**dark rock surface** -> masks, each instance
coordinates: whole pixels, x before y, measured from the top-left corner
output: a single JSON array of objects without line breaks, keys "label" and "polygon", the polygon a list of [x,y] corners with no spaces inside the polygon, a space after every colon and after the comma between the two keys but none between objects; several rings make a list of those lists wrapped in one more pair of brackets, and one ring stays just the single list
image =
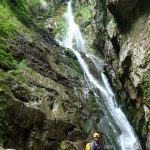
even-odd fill
[{"label": "dark rock surface", "polygon": [[[8,133],[4,134],[7,139],[4,144],[4,147],[9,148],[9,147],[21,150],[28,149],[34,149],[38,150],[45,149],[59,149],[61,146],[61,142],[67,140],[71,142],[75,142],[78,140],[83,138],[83,134],[87,132],[84,126],[85,122],[92,114],[92,112],[87,104],[86,99],[83,95],[82,88],[86,88],[82,80],[83,80],[82,72],[76,58],[72,52],[61,47],[49,44],[42,37],[34,38],[30,41],[19,34],[13,40],[7,41],[12,54],[20,63],[15,70],[10,70],[7,72],[1,70],[1,74],[6,75],[1,78],[1,84],[3,84],[0,93],[1,100],[5,102],[3,106],[5,109],[3,111],[6,115],[7,124],[5,127]],[[74,95],[74,88],[76,88],[78,95]]]},{"label": "dark rock surface", "polygon": [[[33,149],[35,150],[62,149],[70,150],[70,146],[74,149],[81,149],[85,146],[84,139],[97,121],[98,116],[92,117],[97,110],[98,109],[91,106],[93,105],[84,93],[85,89],[92,100],[93,95],[88,88],[83,79],[84,78],[82,70],[73,52],[58,45],[57,43],[46,29],[40,28],[35,20],[30,20],[31,18],[29,13],[26,9],[29,5],[23,1],[8,1],[6,2],[0,3],[0,7],[10,13],[8,13],[6,17],[13,18],[11,23],[4,17],[4,24],[0,24],[0,28],[5,34],[9,32],[10,36],[2,36],[0,33],[0,56],[1,60],[0,71],[0,123],[0,145],[6,148],[13,148],[18,150]],[[1,29],[2,25],[8,27],[13,26],[13,29]],[[57,7],[63,1],[58,1]],[[4,9],[3,6],[11,6]],[[37,19],[36,17],[31,19]]]}]

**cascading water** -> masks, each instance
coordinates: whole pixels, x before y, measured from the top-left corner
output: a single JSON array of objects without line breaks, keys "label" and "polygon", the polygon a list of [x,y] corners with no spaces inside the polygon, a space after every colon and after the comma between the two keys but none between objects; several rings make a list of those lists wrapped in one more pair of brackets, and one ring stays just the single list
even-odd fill
[{"label": "cascading water", "polygon": [[[77,24],[75,24],[74,18],[72,12],[71,1],[69,1],[68,4],[68,8],[66,14],[65,12],[65,17],[67,25],[67,31],[63,44],[65,47],[71,49],[77,57],[86,77],[86,81],[88,78],[88,84],[93,91],[95,95],[96,100],[99,107],[104,113],[104,117],[100,120],[99,127],[101,131],[102,129],[104,133],[109,140],[112,146],[111,149],[132,150],[140,150],[142,149],[139,142],[137,137],[134,132],[134,131],[121,109],[117,105],[115,96],[112,90],[107,78],[103,72],[103,65],[101,60],[95,56],[91,54],[88,54],[83,37]],[[100,79],[102,80],[101,82],[94,77],[95,76],[90,73],[88,66],[82,57],[80,53],[80,52],[84,53],[93,63],[97,69],[98,72],[101,72],[101,76]],[[103,98],[101,101],[100,94]],[[108,146],[107,149],[109,149]],[[97,89],[99,90],[94,90]]]}]

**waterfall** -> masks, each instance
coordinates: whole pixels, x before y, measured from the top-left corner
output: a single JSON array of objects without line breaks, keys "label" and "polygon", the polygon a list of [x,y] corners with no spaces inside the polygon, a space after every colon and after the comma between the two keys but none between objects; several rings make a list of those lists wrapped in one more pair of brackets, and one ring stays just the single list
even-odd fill
[{"label": "waterfall", "polygon": [[66,38],[65,36],[64,43],[63,41],[65,47],[72,49],[75,49],[82,52],[86,53],[85,41],[84,40],[80,31],[80,29],[78,25],[74,22],[74,18],[72,12],[71,1],[69,1],[68,4],[67,11],[64,16],[65,16],[66,21],[68,29],[67,27],[67,29]]},{"label": "waterfall", "polygon": [[[80,30],[79,26],[75,23],[72,11],[71,1],[69,1],[68,4],[67,11],[64,16],[65,16],[66,21],[67,25],[67,32],[63,42],[64,46],[65,47],[71,49],[74,53],[78,59],[79,62],[87,79],[88,79],[88,84],[93,91],[95,95],[96,100],[100,110],[104,111],[104,116],[101,120],[99,124],[99,129],[104,131],[103,132],[109,140],[113,146],[112,148],[115,150],[117,149],[126,150],[140,150],[142,149],[140,145],[139,141],[132,127],[124,114],[117,104],[115,95],[112,89],[106,76],[103,72],[103,65],[102,60],[99,59],[99,58],[92,54],[88,53],[86,46],[85,40],[84,40]],[[86,63],[82,57],[82,53],[84,53],[93,63],[94,64],[97,71],[101,73],[99,80],[91,73],[87,63]],[[102,101],[99,95],[103,97]]]}]

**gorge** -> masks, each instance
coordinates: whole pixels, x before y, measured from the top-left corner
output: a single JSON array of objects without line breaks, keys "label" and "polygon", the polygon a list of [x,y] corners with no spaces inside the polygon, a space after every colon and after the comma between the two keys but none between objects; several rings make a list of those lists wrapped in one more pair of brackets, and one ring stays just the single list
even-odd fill
[{"label": "gorge", "polygon": [[[39,0],[31,1],[25,0],[21,1],[15,0],[2,0],[0,4],[0,90],[0,110],[1,114],[0,133],[0,144],[2,148],[6,149],[10,148],[20,150],[30,149],[39,150],[57,150],[81,150],[85,148],[85,144],[89,141],[91,136],[94,131],[100,132],[102,144],[102,149],[111,150],[127,150],[150,149],[150,113],[149,109],[150,91],[150,45],[149,47],[150,23],[150,4],[148,0],[140,1],[136,0],[131,2],[128,0],[103,0],[99,1],[93,0],[76,0],[72,1],[74,16],[74,21],[71,12],[71,0],[68,5],[68,13],[65,14],[66,21],[70,21],[70,23],[66,24],[63,15],[67,8],[67,0]],[[82,35],[77,25],[81,26]],[[67,25],[69,30],[66,30]],[[71,22],[71,29],[69,27]]]}]

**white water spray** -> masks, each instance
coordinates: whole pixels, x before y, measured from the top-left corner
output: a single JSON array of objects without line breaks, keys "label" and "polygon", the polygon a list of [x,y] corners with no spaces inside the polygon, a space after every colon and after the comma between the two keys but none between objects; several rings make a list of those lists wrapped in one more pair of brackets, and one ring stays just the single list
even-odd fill
[{"label": "white water spray", "polygon": [[79,49],[77,50],[85,53],[86,51],[85,42],[80,31],[80,29],[78,25],[74,22],[74,18],[72,12],[71,1],[69,1],[68,4],[68,9],[64,16],[66,20],[68,28],[67,27],[67,32],[66,36],[64,40],[64,46],[71,49]]},{"label": "white water spray", "polygon": [[[66,13],[65,14],[65,18],[67,22],[67,31],[66,36],[64,40],[64,45],[66,48],[70,48],[75,54],[84,72],[90,83],[91,87],[93,87],[96,89],[98,89],[103,97],[104,102],[113,120],[119,129],[120,133],[118,134],[117,134],[115,129],[113,130],[114,127],[112,126],[113,133],[118,135],[117,136],[117,143],[121,149],[122,150],[140,150],[142,149],[139,142],[137,137],[135,134],[133,129],[129,123],[126,117],[122,111],[118,106],[116,103],[116,99],[107,78],[103,72],[103,66],[102,61],[95,56],[91,54],[87,54],[87,50],[85,44],[85,42],[78,26],[75,22],[74,19],[72,12],[71,1],[69,1],[68,4],[68,9]],[[102,71],[101,76],[103,83],[103,85],[100,84],[96,78],[91,74],[87,64],[86,63],[79,52],[85,53],[85,55],[91,59],[95,65],[98,71]],[[109,125],[111,126],[112,125],[111,120],[110,119]]]}]

